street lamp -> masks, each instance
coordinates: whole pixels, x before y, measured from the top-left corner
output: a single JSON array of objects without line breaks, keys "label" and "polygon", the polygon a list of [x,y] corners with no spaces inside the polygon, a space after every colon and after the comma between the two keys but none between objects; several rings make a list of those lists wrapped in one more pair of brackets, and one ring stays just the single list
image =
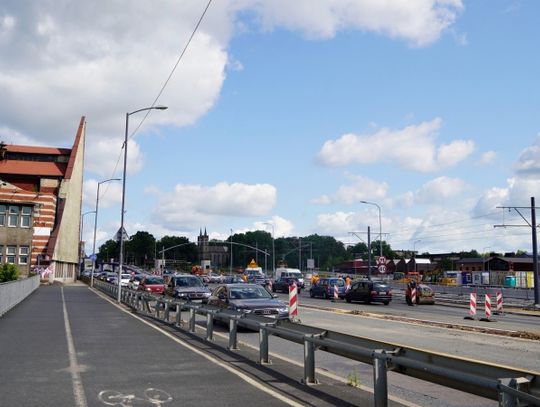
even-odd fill
[{"label": "street lamp", "polygon": [[232,276],[232,272],[233,258],[232,259],[233,253],[233,240],[232,242],[233,231],[231,227],[230,232],[230,246],[231,244],[230,253],[230,274],[228,275]]},{"label": "street lamp", "polygon": [[421,242],[421,240],[415,240],[413,243],[413,254],[415,257],[416,253],[416,243]]},{"label": "street lamp", "polygon": [[81,259],[81,247],[80,247],[83,241],[83,236],[84,220],[84,216],[93,213],[95,213],[95,211],[87,211],[81,215],[80,228],[80,234],[79,253],[79,262],[80,272],[82,272],[83,267]]},{"label": "street lamp", "polygon": [[123,245],[124,237],[124,223],[125,201],[126,178],[127,156],[128,139],[129,117],[134,114],[144,111],[153,110],[165,110],[168,108],[165,106],[152,106],[126,113],[125,135],[124,146],[123,144],[124,152],[123,174],[122,195],[121,214],[120,237],[120,250],[119,259],[118,282],[118,293],[117,300],[120,304],[121,300],[121,276],[123,269],[123,253],[124,243]]},{"label": "street lamp", "polygon": [[378,208],[379,218],[379,234],[380,252],[380,256],[381,258],[383,254],[382,249],[382,231],[381,212],[381,208],[377,203],[361,200],[360,202],[362,203],[376,206]]},{"label": "street lamp", "polygon": [[95,214],[94,224],[93,241],[92,258],[92,262],[91,281],[90,286],[93,287],[93,282],[95,269],[96,257],[95,249],[96,243],[96,238],[97,222],[99,202],[99,195],[100,185],[107,182],[112,181],[120,181],[120,178],[112,178],[97,183],[96,203],[95,207],[95,211],[93,211]]},{"label": "street lamp", "polygon": [[272,262],[273,268],[273,275],[275,278],[275,233],[274,224],[269,222],[267,222],[263,223],[272,227],[272,256],[273,264]]}]

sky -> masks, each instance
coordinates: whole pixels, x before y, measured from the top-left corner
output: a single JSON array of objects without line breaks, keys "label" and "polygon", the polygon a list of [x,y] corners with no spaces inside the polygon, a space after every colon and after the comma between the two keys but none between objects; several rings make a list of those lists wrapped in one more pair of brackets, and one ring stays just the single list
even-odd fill
[{"label": "sky", "polygon": [[[202,228],[215,240],[252,230],[264,230],[277,236],[331,235],[349,245],[367,240],[368,225],[373,241],[381,234],[393,248],[435,253],[476,249],[480,252],[531,250],[531,229],[515,210],[500,207],[529,207],[533,196],[540,200],[540,51],[539,1],[495,0],[488,2],[452,0],[416,0],[383,2],[375,0],[240,0],[212,1],[185,53],[180,57],[207,4],[207,0],[102,1],[72,0],[3,0],[0,4],[0,139],[9,144],[72,147],[80,116],[87,119],[83,204],[82,213],[95,210],[98,182],[122,177],[126,114],[158,104],[169,109],[130,114],[124,225],[129,236],[143,229],[158,238],[167,235],[187,236],[194,241]],[[120,225],[122,182],[110,181],[100,184],[97,246],[114,236]],[[83,238],[91,248],[94,219],[92,214],[83,216]],[[530,209],[519,209],[530,222]]]}]

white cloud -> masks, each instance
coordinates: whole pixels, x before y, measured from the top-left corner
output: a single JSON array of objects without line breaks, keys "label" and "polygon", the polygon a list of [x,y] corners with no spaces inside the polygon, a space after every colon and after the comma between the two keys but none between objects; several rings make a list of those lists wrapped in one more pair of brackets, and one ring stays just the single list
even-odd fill
[{"label": "white cloud", "polygon": [[497,157],[497,153],[494,151],[487,151],[481,155],[480,164],[483,165],[487,165],[492,163]]},{"label": "white cloud", "polygon": [[[230,184],[222,182],[213,186],[189,185],[177,185],[172,193],[158,193],[158,208],[154,212],[154,217],[157,222],[166,224],[172,229],[195,229],[209,222],[217,216],[230,216],[239,217],[262,216],[272,210],[276,203],[277,193],[275,186],[267,184],[258,184],[250,185],[239,183]],[[156,196],[155,190],[151,195]]]},{"label": "white cloud", "polygon": [[361,200],[372,199],[377,199],[379,200],[385,197],[388,189],[388,183],[376,181],[360,175],[346,174],[346,177],[351,181],[350,185],[344,185],[339,187],[335,194],[331,197],[327,195],[323,195],[311,201],[312,203],[324,205],[336,202],[339,203],[352,204],[357,203]]},{"label": "white cloud", "polygon": [[335,212],[337,213],[319,214],[317,217],[317,224],[316,226],[319,233],[334,236],[345,235],[357,228],[357,214],[354,212]]},{"label": "white cloud", "polygon": [[470,140],[455,140],[447,144],[443,144],[437,147],[433,142],[442,123],[441,119],[437,118],[429,122],[408,126],[401,130],[394,131],[384,128],[371,135],[362,135],[346,134],[338,139],[325,142],[318,155],[318,159],[322,164],[332,166],[346,165],[354,163],[369,164],[382,161],[395,163],[406,169],[424,172],[436,171],[453,166],[469,156],[474,149],[474,142]]},{"label": "white cloud", "polygon": [[456,199],[460,195],[464,188],[465,182],[458,178],[452,178],[444,176],[441,176],[430,181],[424,184],[416,193],[415,201],[418,203],[447,203],[449,199]]},{"label": "white cloud", "polygon": [[462,0],[427,0],[386,2],[380,1],[360,1],[350,0],[336,2],[331,0],[297,0],[293,2],[282,0],[270,1],[259,0],[253,2],[259,12],[263,26],[267,29],[272,29],[277,26],[282,26],[294,30],[299,30],[309,37],[314,38],[332,38],[338,31],[350,28],[382,34],[394,38],[403,39],[416,46],[424,46],[436,41],[447,28],[452,25],[463,8]]},{"label": "white cloud", "polygon": [[[99,206],[98,210],[121,204],[122,192],[122,185],[121,181],[111,181],[100,184]],[[93,179],[84,181],[83,188],[83,204],[90,208],[95,209],[97,193],[98,182],[104,181],[102,180],[98,181]]]},{"label": "white cloud", "polygon": [[534,144],[526,148],[521,154],[515,166],[516,171],[518,175],[525,177],[530,177],[540,179],[540,135],[538,135],[536,139]]}]

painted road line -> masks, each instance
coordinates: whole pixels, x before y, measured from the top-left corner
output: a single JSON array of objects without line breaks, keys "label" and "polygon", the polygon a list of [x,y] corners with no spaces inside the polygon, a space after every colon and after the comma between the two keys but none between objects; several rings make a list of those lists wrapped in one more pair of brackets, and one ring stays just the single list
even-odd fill
[{"label": "painted road line", "polygon": [[69,358],[70,363],[69,370],[71,374],[72,383],[76,407],[87,407],[87,402],[80,374],[81,368],[77,360],[75,348],[71,331],[69,319],[65,302],[64,291],[63,287],[61,287],[61,292],[65,329],[66,337],[67,341]]}]

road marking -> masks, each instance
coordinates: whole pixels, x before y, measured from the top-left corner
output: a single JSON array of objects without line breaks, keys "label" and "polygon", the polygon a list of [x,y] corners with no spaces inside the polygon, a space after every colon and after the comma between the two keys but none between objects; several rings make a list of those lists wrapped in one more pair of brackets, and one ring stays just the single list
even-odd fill
[{"label": "road marking", "polygon": [[65,300],[63,287],[61,287],[61,293],[65,328],[68,350],[70,365],[69,370],[71,374],[73,390],[75,399],[75,403],[77,407],[88,407],[80,374],[80,366],[78,363],[69,321]]},{"label": "road marking", "polygon": [[288,405],[296,407],[303,407],[303,405],[287,398],[287,397],[271,389],[243,373],[235,370],[235,369],[227,364],[214,359],[210,356],[191,345],[176,337],[138,316],[132,313],[116,303],[106,296],[94,289],[97,295],[105,299],[125,313],[154,329],[193,352],[213,363],[225,369],[231,373],[237,376],[249,384],[258,389],[283,402]]}]

